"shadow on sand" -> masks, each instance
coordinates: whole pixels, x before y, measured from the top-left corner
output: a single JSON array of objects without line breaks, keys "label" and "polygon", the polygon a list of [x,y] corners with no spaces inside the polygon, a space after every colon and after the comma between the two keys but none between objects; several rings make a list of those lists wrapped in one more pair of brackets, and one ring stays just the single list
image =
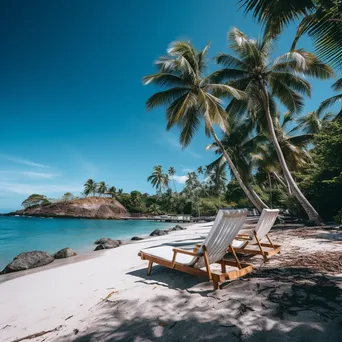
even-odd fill
[{"label": "shadow on sand", "polygon": [[149,294],[147,301],[134,292],[136,297],[104,302],[95,319],[85,331],[73,336],[64,337],[58,341],[96,342],[101,341],[260,341],[266,342],[301,341],[317,342],[325,340],[333,342],[341,341],[342,331],[342,279],[337,277],[330,278],[306,268],[270,268],[260,269],[246,277],[226,284],[221,291],[212,291],[209,283],[195,277],[157,266],[149,278],[145,275],[146,269],[127,273],[139,279],[139,290]]}]

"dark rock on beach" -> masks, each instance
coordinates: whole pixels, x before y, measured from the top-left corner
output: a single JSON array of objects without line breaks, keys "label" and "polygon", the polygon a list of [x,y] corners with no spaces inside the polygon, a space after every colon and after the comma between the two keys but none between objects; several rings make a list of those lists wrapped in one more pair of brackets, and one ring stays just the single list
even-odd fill
[{"label": "dark rock on beach", "polygon": [[132,241],[136,241],[143,240],[143,238],[135,236],[131,238]]},{"label": "dark rock on beach", "polygon": [[113,242],[109,242],[97,245],[95,249],[94,250],[94,251],[106,249],[110,249],[119,247],[120,245],[117,241],[113,240]]},{"label": "dark rock on beach", "polygon": [[77,254],[77,253],[70,248],[65,248],[59,251],[54,254],[55,259],[67,258],[78,255]]},{"label": "dark rock on beach", "polygon": [[150,235],[151,236],[161,236],[169,234],[167,233],[169,232],[165,230],[161,230],[157,229],[153,231]]},{"label": "dark rock on beach", "polygon": [[15,257],[11,263],[9,263],[1,273],[3,274],[8,273],[20,271],[38,267],[46,265],[54,261],[54,257],[48,253],[43,251],[34,251],[30,252],[26,252],[22,253]]},{"label": "dark rock on beach", "polygon": [[121,240],[114,240],[110,238],[102,238],[100,239],[95,241],[95,244],[107,244],[107,243],[109,244],[120,245],[122,244]]},{"label": "dark rock on beach", "polygon": [[177,225],[171,229],[172,231],[185,230],[186,230],[186,228],[179,226],[181,225]]}]

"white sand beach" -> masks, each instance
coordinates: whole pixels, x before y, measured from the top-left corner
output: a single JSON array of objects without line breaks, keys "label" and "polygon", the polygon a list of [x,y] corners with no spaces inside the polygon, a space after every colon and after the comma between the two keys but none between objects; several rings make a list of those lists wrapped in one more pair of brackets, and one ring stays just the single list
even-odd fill
[{"label": "white sand beach", "polygon": [[271,237],[282,246],[282,253],[273,257],[267,264],[258,256],[248,260],[256,267],[254,272],[244,278],[223,284],[222,289],[214,291],[211,283],[206,280],[155,265],[150,276],[146,276],[147,262],[138,257],[139,249],[170,243],[179,247],[190,247],[202,240],[210,223],[192,225],[187,231],[177,231],[165,236],[150,238],[110,250],[95,252],[97,257],[48,269],[22,276],[0,283],[0,342],[11,342],[29,335],[51,330],[56,330],[28,341],[252,341],[341,341],[342,329],[342,230],[322,228],[272,228]]}]

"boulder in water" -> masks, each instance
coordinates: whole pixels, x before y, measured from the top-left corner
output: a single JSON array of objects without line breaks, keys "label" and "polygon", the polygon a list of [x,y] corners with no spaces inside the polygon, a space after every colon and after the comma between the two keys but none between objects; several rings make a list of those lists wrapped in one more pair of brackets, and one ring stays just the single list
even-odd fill
[{"label": "boulder in water", "polygon": [[3,274],[7,273],[20,271],[38,267],[46,265],[54,261],[54,257],[48,253],[43,251],[33,251],[27,252],[22,253],[15,257],[11,263],[9,263],[1,273]]},{"label": "boulder in water", "polygon": [[55,259],[66,258],[70,257],[75,256],[78,254],[70,248],[65,248],[59,251],[54,254]]}]

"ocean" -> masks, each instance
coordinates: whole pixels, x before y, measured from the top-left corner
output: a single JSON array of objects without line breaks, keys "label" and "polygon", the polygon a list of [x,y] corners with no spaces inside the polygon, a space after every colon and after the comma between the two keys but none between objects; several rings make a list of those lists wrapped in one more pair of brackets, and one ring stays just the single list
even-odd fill
[{"label": "ocean", "polygon": [[22,252],[37,250],[45,251],[52,254],[61,249],[67,247],[74,249],[78,253],[91,251],[95,248],[94,241],[100,238],[105,237],[116,239],[126,240],[136,236],[145,235],[150,233],[155,229],[165,229],[173,226],[173,223],[157,222],[152,221],[108,220],[74,219],[62,218],[45,218],[23,217],[14,217],[0,216],[0,270],[2,270],[14,257]]}]

